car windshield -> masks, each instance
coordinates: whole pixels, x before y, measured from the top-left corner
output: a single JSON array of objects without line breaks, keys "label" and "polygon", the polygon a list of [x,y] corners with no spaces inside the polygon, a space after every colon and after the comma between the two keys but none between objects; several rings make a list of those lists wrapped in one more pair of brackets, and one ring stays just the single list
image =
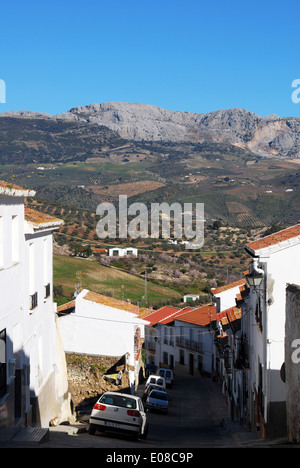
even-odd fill
[{"label": "car windshield", "polygon": [[169,371],[167,371],[166,374],[167,377],[171,377],[171,372]]},{"label": "car windshield", "polygon": [[163,400],[167,400],[167,395],[165,393],[154,391],[152,391],[150,395],[151,399],[152,398]]},{"label": "car windshield", "polygon": [[119,395],[109,394],[105,394],[101,397],[100,402],[106,404],[106,405],[110,405],[128,408],[132,409],[136,409],[136,400],[129,397]]}]

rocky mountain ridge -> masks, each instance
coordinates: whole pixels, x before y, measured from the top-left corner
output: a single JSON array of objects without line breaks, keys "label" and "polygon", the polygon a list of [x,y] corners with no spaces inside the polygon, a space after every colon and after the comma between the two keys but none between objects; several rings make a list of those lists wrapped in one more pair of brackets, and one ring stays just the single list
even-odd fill
[{"label": "rocky mountain ridge", "polygon": [[281,117],[274,115],[263,117],[243,109],[218,110],[207,114],[167,110],[156,106],[136,103],[106,102],[108,103],[86,105],[72,108],[68,112],[52,116],[48,114],[26,111],[1,113],[0,116],[39,118],[78,122],[106,127],[114,131],[122,138],[135,141],[159,141],[203,143],[204,142],[229,144],[243,148],[261,157],[300,158],[300,118],[288,117]]}]

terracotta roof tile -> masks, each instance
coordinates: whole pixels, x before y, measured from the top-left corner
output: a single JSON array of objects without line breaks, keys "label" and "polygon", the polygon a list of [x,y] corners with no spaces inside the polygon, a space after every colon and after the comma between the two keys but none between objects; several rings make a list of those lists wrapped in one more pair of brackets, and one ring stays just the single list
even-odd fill
[{"label": "terracotta roof tile", "polygon": [[31,196],[35,196],[36,192],[32,190],[26,189],[15,184],[3,181],[0,181],[0,194],[11,196],[21,196],[26,197]]},{"label": "terracotta roof tile", "polygon": [[227,309],[217,314],[216,317],[218,321],[222,321],[222,323],[228,323],[228,319],[230,323],[241,318],[241,311],[238,307],[234,306],[232,307]]},{"label": "terracotta roof tile", "polygon": [[236,299],[237,303],[241,302],[245,299],[244,298],[248,296],[249,292],[249,286],[248,288],[247,284],[245,284],[239,288],[240,292],[236,295]]},{"label": "terracotta roof tile", "polygon": [[227,284],[226,284],[217,288],[211,289],[211,294],[215,295],[230,289],[243,285],[247,282],[246,281],[245,279],[243,279]]},{"label": "terracotta roof tile", "polygon": [[180,311],[181,309],[176,307],[166,306],[163,307],[153,312],[145,317],[145,321],[146,319],[149,323],[150,322],[148,326],[153,326],[155,325],[162,320],[163,320]]},{"label": "terracotta roof tile", "polygon": [[85,300],[88,300],[96,303],[126,311],[134,313],[138,315],[139,313],[139,307],[136,305],[120,300],[89,291],[84,297]]},{"label": "terracotta roof tile", "polygon": [[205,306],[199,307],[192,310],[188,312],[181,314],[178,318],[177,316],[176,320],[190,323],[202,326],[206,326],[210,324],[212,320],[216,320],[216,306],[214,305],[207,305]]},{"label": "terracotta roof tile", "polygon": [[56,226],[63,224],[63,220],[60,219],[37,211],[25,206],[24,210],[25,212],[25,220],[31,224],[35,227],[41,228],[45,227]]},{"label": "terracotta roof tile", "polygon": [[177,310],[177,311],[171,314],[165,318],[159,321],[159,323],[166,324],[171,322],[175,320],[176,317],[181,316],[181,314],[185,313],[194,309],[191,307],[185,307],[185,308]]},{"label": "terracotta roof tile", "polygon": [[299,237],[300,242],[300,224],[287,228],[275,233],[257,240],[247,244],[245,246],[254,251],[269,247],[275,245],[293,238]]},{"label": "terracotta roof tile", "polygon": [[65,312],[69,311],[74,308],[75,308],[75,301],[71,301],[69,302],[57,307],[57,311],[58,313],[61,312]]}]

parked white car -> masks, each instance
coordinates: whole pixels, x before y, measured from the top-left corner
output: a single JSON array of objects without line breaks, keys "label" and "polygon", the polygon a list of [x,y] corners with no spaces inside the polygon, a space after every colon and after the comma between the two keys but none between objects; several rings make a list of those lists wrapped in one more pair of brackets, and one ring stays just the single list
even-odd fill
[{"label": "parked white car", "polygon": [[146,387],[150,384],[158,385],[162,387],[163,387],[164,391],[166,388],[166,383],[164,377],[162,377],[159,375],[150,375],[147,380],[145,386]]},{"label": "parked white car", "polygon": [[171,369],[165,368],[159,368],[158,370],[158,374],[165,379],[166,383],[166,385],[171,387],[173,385],[174,375],[173,377],[173,372]]},{"label": "parked white car", "polygon": [[147,398],[145,404],[146,408],[150,410],[155,410],[160,411],[166,413],[168,412],[168,400],[169,400],[168,396],[166,392],[154,389],[150,393]]},{"label": "parked white car", "polygon": [[110,431],[128,434],[133,436],[135,439],[142,438],[146,438],[148,430],[148,426],[146,414],[142,402],[140,398],[136,396],[121,393],[107,392],[101,396],[93,408],[89,421],[89,433],[94,435],[96,431]]}]

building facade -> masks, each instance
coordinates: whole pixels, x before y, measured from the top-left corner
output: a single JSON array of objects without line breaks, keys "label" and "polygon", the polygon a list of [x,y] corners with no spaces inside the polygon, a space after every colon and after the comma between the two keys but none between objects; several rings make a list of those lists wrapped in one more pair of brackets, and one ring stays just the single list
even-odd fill
[{"label": "building facade", "polygon": [[141,357],[142,347],[145,337],[145,326],[148,322],[139,317],[139,307],[127,302],[104,296],[84,289],[79,294],[69,309],[67,305],[59,308],[59,313],[58,324],[65,353],[71,353],[86,354],[98,356],[120,357],[126,355],[126,362],[129,375],[129,380],[132,393],[138,381],[141,363]]},{"label": "building facade", "polygon": [[57,332],[52,295],[52,232],[62,224],[60,220],[23,207],[25,198],[36,193],[4,182],[0,182],[0,286],[1,292],[0,317],[0,427],[31,426],[48,427],[50,420],[68,412],[67,380],[64,371],[64,357]]},{"label": "building facade", "polygon": [[286,385],[283,378],[283,373],[285,358],[286,289],[289,284],[300,284],[300,224],[299,224],[253,242],[246,245],[246,251],[253,258],[246,276],[249,286],[249,291],[243,302],[242,309],[242,322],[243,332],[248,345],[249,353],[249,369],[247,373],[246,390],[249,396],[247,400],[247,412],[252,430],[257,430],[262,436],[270,439],[286,435],[287,428],[286,399]]}]

